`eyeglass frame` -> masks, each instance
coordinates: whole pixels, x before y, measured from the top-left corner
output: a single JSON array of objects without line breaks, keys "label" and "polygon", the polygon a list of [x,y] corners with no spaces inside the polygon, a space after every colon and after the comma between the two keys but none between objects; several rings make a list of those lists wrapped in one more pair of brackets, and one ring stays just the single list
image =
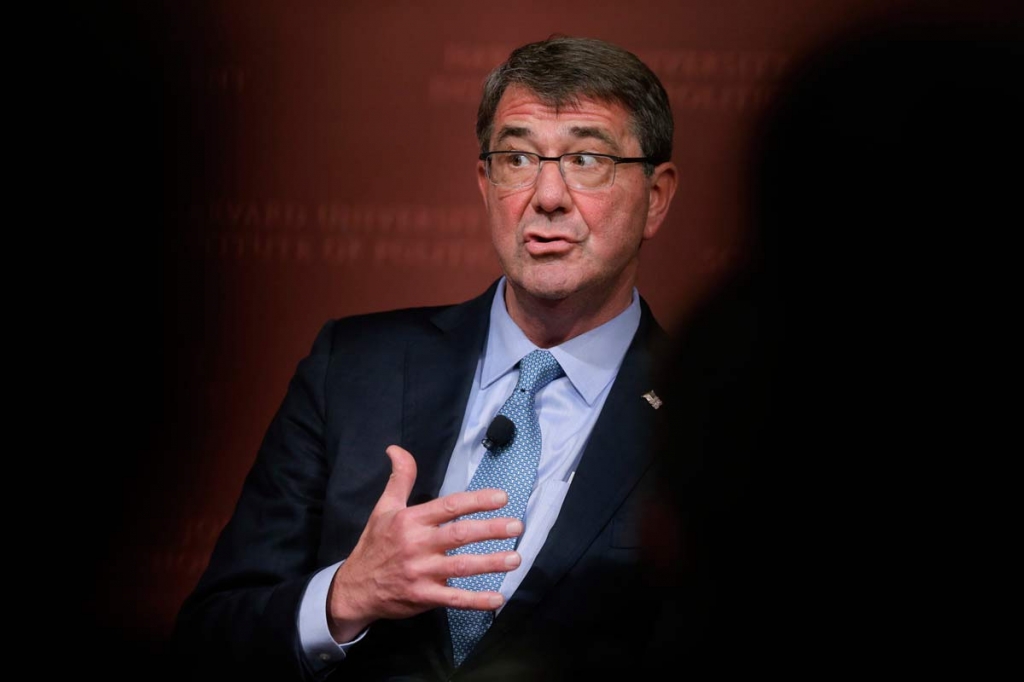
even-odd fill
[{"label": "eyeglass frame", "polygon": [[[555,161],[563,181],[568,186],[579,191],[589,191],[606,189],[614,185],[616,176],[615,169],[619,164],[630,163],[649,163],[653,166],[662,162],[656,157],[622,157],[609,154],[590,152],[569,152],[553,157],[543,156],[534,152],[518,150],[496,150],[481,153],[478,159],[485,162],[485,172],[490,183],[497,187],[503,187],[507,189],[520,189],[535,185],[539,178],[543,163],[547,161]],[[589,156],[607,158],[613,160],[613,173],[609,183],[600,187],[589,188],[585,187],[573,187],[568,184],[561,161],[565,156]],[[489,158],[498,154],[521,154],[533,156],[538,159],[537,172],[532,181],[521,185],[499,185],[491,178]]]}]

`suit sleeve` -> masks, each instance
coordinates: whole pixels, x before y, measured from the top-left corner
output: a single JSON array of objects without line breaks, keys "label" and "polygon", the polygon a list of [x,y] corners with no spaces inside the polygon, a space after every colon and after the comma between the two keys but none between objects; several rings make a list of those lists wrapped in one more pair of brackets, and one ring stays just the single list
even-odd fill
[{"label": "suit sleeve", "polygon": [[270,424],[253,465],[246,478],[233,515],[218,540],[206,570],[179,613],[171,643],[175,664],[183,668],[184,679],[312,679],[299,643],[297,624],[299,604],[307,583],[319,567],[317,558],[329,469],[325,448],[325,381],[331,357],[335,324],[331,321],[321,329],[308,356],[299,363],[280,408]]}]

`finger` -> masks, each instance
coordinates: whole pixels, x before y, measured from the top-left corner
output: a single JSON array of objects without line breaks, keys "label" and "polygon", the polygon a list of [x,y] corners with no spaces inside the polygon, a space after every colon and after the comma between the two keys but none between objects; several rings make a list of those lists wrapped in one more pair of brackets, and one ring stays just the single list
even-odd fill
[{"label": "finger", "polygon": [[514,570],[521,565],[522,559],[518,552],[511,551],[482,554],[458,554],[444,557],[440,566],[444,579],[479,575],[491,573],[506,573]]},{"label": "finger", "polygon": [[397,445],[391,445],[386,449],[386,453],[391,461],[392,471],[387,484],[376,506],[377,511],[388,511],[405,508],[417,476],[417,468],[415,460],[409,452]]},{"label": "finger", "polygon": [[508,501],[508,496],[505,491],[498,489],[484,489],[476,491],[457,492],[419,505],[414,509],[418,520],[425,524],[432,525],[439,525],[474,512],[494,510],[504,507]]},{"label": "finger", "polygon": [[441,526],[437,534],[440,549],[450,549],[485,540],[513,538],[521,535],[523,531],[523,523],[517,519],[503,517],[494,519],[478,520],[461,520]]},{"label": "finger", "polygon": [[437,585],[428,594],[429,602],[439,606],[459,609],[485,611],[492,611],[502,606],[505,600],[499,592],[489,591],[477,591],[448,587],[444,585]]}]

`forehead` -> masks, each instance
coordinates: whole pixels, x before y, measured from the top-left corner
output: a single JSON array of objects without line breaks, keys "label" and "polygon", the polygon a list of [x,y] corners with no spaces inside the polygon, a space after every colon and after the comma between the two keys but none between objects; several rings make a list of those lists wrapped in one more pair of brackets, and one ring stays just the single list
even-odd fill
[{"label": "forehead", "polygon": [[506,90],[499,102],[495,112],[491,144],[496,144],[507,138],[526,139],[542,144],[548,144],[567,139],[596,138],[616,147],[618,152],[624,152],[638,145],[632,131],[630,113],[619,103],[583,98],[574,103],[557,108],[542,101],[540,97],[530,90],[517,86],[512,86]]}]

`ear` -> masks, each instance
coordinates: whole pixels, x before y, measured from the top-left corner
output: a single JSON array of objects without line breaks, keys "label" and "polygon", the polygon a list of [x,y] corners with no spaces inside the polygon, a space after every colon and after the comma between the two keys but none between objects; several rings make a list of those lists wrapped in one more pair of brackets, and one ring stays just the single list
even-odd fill
[{"label": "ear", "polygon": [[484,204],[485,210],[489,210],[489,197],[488,193],[491,185],[486,173],[485,162],[480,159],[477,164],[478,178],[477,176],[478,185]]},{"label": "ear", "polygon": [[667,162],[657,166],[649,179],[649,202],[647,220],[643,235],[644,240],[653,238],[660,228],[666,216],[677,187],[677,168],[673,163]]}]

